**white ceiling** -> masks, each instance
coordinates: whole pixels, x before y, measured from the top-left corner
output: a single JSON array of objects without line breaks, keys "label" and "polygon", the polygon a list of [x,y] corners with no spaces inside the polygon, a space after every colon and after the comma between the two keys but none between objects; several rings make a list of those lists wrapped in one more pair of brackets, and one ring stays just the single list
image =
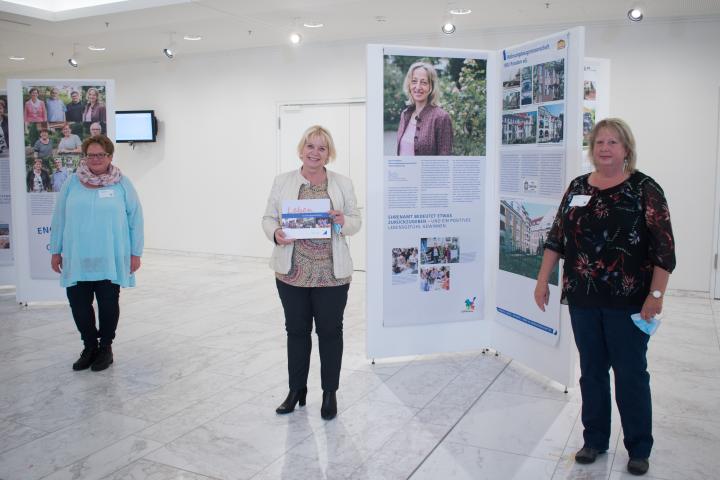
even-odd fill
[{"label": "white ceiling", "polygon": [[[159,57],[172,36],[177,44],[178,56],[286,44],[291,31],[299,31],[307,42],[328,42],[342,40],[384,38],[409,34],[440,34],[440,26],[452,7],[472,8],[471,15],[453,17],[459,34],[465,31],[511,28],[533,25],[576,24],[627,22],[625,15],[634,0],[382,0],[128,0],[107,5],[56,13],[37,10],[20,9],[13,3],[0,0],[0,71],[8,76],[15,72],[64,67],[76,43],[81,66],[94,63],[120,62]],[[720,15],[720,0],[645,0],[645,17],[647,22]],[[302,27],[302,22],[324,22],[325,28],[311,29]],[[194,42],[182,40],[184,34],[202,35],[203,40]],[[91,44],[107,47],[105,52],[91,52],[86,47]],[[8,59],[10,55],[24,56],[26,61],[15,62]],[[386,21],[378,22],[376,17],[383,17]]]}]

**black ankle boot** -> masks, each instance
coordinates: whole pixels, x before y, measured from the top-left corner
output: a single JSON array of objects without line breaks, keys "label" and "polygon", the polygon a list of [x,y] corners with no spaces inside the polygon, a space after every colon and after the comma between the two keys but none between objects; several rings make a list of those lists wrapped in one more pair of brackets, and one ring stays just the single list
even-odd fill
[{"label": "black ankle boot", "polygon": [[81,354],[79,358],[72,366],[73,370],[77,371],[84,370],[88,368],[92,365],[96,358],[98,354],[98,345],[92,345],[88,346],[86,345]]},{"label": "black ankle boot", "polygon": [[337,403],[335,390],[331,392],[323,391],[323,399],[321,409],[321,417],[326,420],[330,420],[334,418],[337,414]]},{"label": "black ankle boot", "polygon": [[290,390],[286,398],[280,406],[276,408],[276,413],[281,414],[285,414],[293,412],[297,403],[301,406],[305,406],[306,403],[307,387],[303,387],[302,389],[298,390]]},{"label": "black ankle boot", "polygon": [[91,371],[101,371],[107,369],[113,362],[113,356],[112,349],[110,345],[100,345],[97,355],[91,367]]}]

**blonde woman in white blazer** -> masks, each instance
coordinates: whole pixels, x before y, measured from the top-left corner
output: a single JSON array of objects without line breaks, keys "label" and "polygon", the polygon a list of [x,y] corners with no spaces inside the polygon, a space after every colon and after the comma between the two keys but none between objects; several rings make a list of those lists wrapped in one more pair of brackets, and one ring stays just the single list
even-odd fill
[{"label": "blonde woman in white blazer", "polygon": [[[293,412],[296,405],[304,406],[306,401],[307,382],[312,344],[311,333],[314,320],[319,346],[323,399],[321,409],[321,417],[329,421],[337,415],[336,389],[338,389],[343,347],[343,316],[353,269],[352,261],[345,236],[356,234],[361,226],[361,219],[351,179],[324,168],[337,155],[331,134],[324,128],[315,124],[304,132],[298,145],[298,154],[303,166],[297,170],[281,174],[275,178],[262,223],[266,236],[275,243],[270,264],[276,275],[276,283],[284,311],[287,336],[289,391],[287,398],[276,410],[279,415]],[[334,224],[341,226],[332,229],[332,238],[295,240],[286,238],[281,226],[280,217],[283,200],[329,198],[331,205],[330,215]]]}]

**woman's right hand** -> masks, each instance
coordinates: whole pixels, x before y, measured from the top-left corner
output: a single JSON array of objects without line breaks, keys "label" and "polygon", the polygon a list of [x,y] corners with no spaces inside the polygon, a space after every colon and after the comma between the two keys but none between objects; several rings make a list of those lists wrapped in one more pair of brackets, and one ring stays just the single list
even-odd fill
[{"label": "woman's right hand", "polygon": [[57,273],[61,273],[62,269],[62,258],[61,254],[52,254],[51,259],[51,269]]},{"label": "woman's right hand", "polygon": [[279,229],[276,229],[274,234],[275,242],[279,245],[289,245],[293,243],[295,239],[290,239],[286,238],[285,234],[282,228],[277,228]]},{"label": "woman's right hand", "polygon": [[548,283],[543,281],[538,280],[534,292],[534,298],[537,305],[540,310],[544,312],[545,311],[545,307],[549,302],[549,297],[550,293]]}]

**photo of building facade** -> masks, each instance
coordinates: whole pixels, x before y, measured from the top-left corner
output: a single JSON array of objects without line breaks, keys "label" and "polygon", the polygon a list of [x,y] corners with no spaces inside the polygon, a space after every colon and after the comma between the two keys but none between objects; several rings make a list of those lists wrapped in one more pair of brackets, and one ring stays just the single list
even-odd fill
[{"label": "photo of building facade", "polygon": [[537,112],[525,112],[503,115],[502,134],[502,143],[506,145],[513,144],[527,144],[536,142],[537,118]]},{"label": "photo of building facade", "polygon": [[[542,258],[543,250],[543,245],[554,220],[555,208],[551,206],[530,204],[512,199],[502,199],[500,203],[499,216],[499,243],[500,269],[530,278],[536,278]],[[557,286],[558,278],[556,272],[551,275],[551,283]],[[536,212],[544,212],[538,216]]]},{"label": "photo of building facade", "polygon": [[533,98],[535,103],[541,103],[560,100],[564,100],[565,71],[564,60],[559,60],[533,66]]}]

